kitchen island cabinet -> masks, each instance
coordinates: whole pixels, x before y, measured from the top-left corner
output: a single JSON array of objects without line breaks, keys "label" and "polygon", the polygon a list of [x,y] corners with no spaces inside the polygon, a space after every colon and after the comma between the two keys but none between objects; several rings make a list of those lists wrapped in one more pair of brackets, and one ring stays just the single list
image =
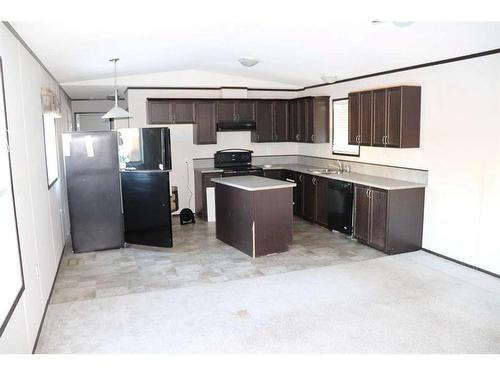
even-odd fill
[{"label": "kitchen island cabinet", "polygon": [[292,190],[295,184],[285,181],[281,181],[255,176],[239,176],[235,177],[215,178],[211,180],[215,185],[216,221],[216,238],[252,257],[287,251],[292,242],[293,210],[293,199]]}]

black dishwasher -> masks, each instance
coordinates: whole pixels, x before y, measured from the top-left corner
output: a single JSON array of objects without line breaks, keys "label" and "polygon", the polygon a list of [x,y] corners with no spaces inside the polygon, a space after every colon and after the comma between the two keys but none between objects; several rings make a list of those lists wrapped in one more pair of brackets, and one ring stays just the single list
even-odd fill
[{"label": "black dishwasher", "polygon": [[353,197],[353,185],[352,183],[336,180],[328,182],[328,225],[329,229],[341,232],[350,235],[352,234],[352,219]]}]

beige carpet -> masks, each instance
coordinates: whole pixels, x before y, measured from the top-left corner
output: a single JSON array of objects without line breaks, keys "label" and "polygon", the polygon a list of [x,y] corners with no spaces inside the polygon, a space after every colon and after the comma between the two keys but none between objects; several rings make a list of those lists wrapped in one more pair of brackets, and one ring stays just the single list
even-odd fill
[{"label": "beige carpet", "polygon": [[268,352],[405,353],[500,353],[500,280],[422,252],[409,254],[228,282],[153,292],[50,305],[37,349],[37,353],[181,352]]}]

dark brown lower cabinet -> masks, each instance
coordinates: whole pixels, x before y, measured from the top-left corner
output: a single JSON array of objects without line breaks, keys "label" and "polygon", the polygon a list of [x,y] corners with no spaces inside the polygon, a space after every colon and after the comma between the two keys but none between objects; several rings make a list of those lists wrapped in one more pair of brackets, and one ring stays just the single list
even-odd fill
[{"label": "dark brown lower cabinet", "polygon": [[328,228],[328,179],[327,179],[306,174],[302,174],[288,170],[279,169],[273,170],[264,170],[264,177],[282,180],[286,180],[295,181],[297,185],[294,189],[293,193],[294,209],[294,214],[303,218],[309,221],[314,222],[324,227]]},{"label": "dark brown lower cabinet", "polygon": [[293,211],[295,215],[302,217],[304,216],[304,177],[305,175],[301,173],[295,172],[294,175],[294,179],[296,186],[294,189],[294,209]]},{"label": "dark brown lower cabinet", "polygon": [[328,227],[328,180],[324,178],[317,177],[315,182],[316,190],[316,215],[315,222],[324,227]]},{"label": "dark brown lower cabinet", "polygon": [[304,173],[303,182],[303,206],[304,204],[303,213],[303,218],[309,221],[314,222],[316,218],[316,192],[315,177]]},{"label": "dark brown lower cabinet", "polygon": [[386,190],[360,185],[355,185],[354,194],[354,237],[366,244],[389,254],[394,254],[418,250],[422,247],[422,243],[424,198],[425,188]]},{"label": "dark brown lower cabinet", "polygon": [[285,180],[287,177],[287,171],[283,169],[268,169],[263,171],[263,176],[267,178],[275,179],[280,180]]}]

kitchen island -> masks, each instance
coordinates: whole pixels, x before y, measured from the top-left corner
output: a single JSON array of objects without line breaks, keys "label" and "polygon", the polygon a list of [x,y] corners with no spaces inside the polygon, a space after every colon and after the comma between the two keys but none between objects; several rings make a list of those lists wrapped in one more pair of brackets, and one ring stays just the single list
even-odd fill
[{"label": "kitchen island", "polygon": [[255,258],[259,256],[286,251],[292,242],[293,210],[293,187],[297,185],[294,183],[255,176],[238,176],[236,177],[212,178],[215,185],[216,227],[216,237],[220,240]]}]

